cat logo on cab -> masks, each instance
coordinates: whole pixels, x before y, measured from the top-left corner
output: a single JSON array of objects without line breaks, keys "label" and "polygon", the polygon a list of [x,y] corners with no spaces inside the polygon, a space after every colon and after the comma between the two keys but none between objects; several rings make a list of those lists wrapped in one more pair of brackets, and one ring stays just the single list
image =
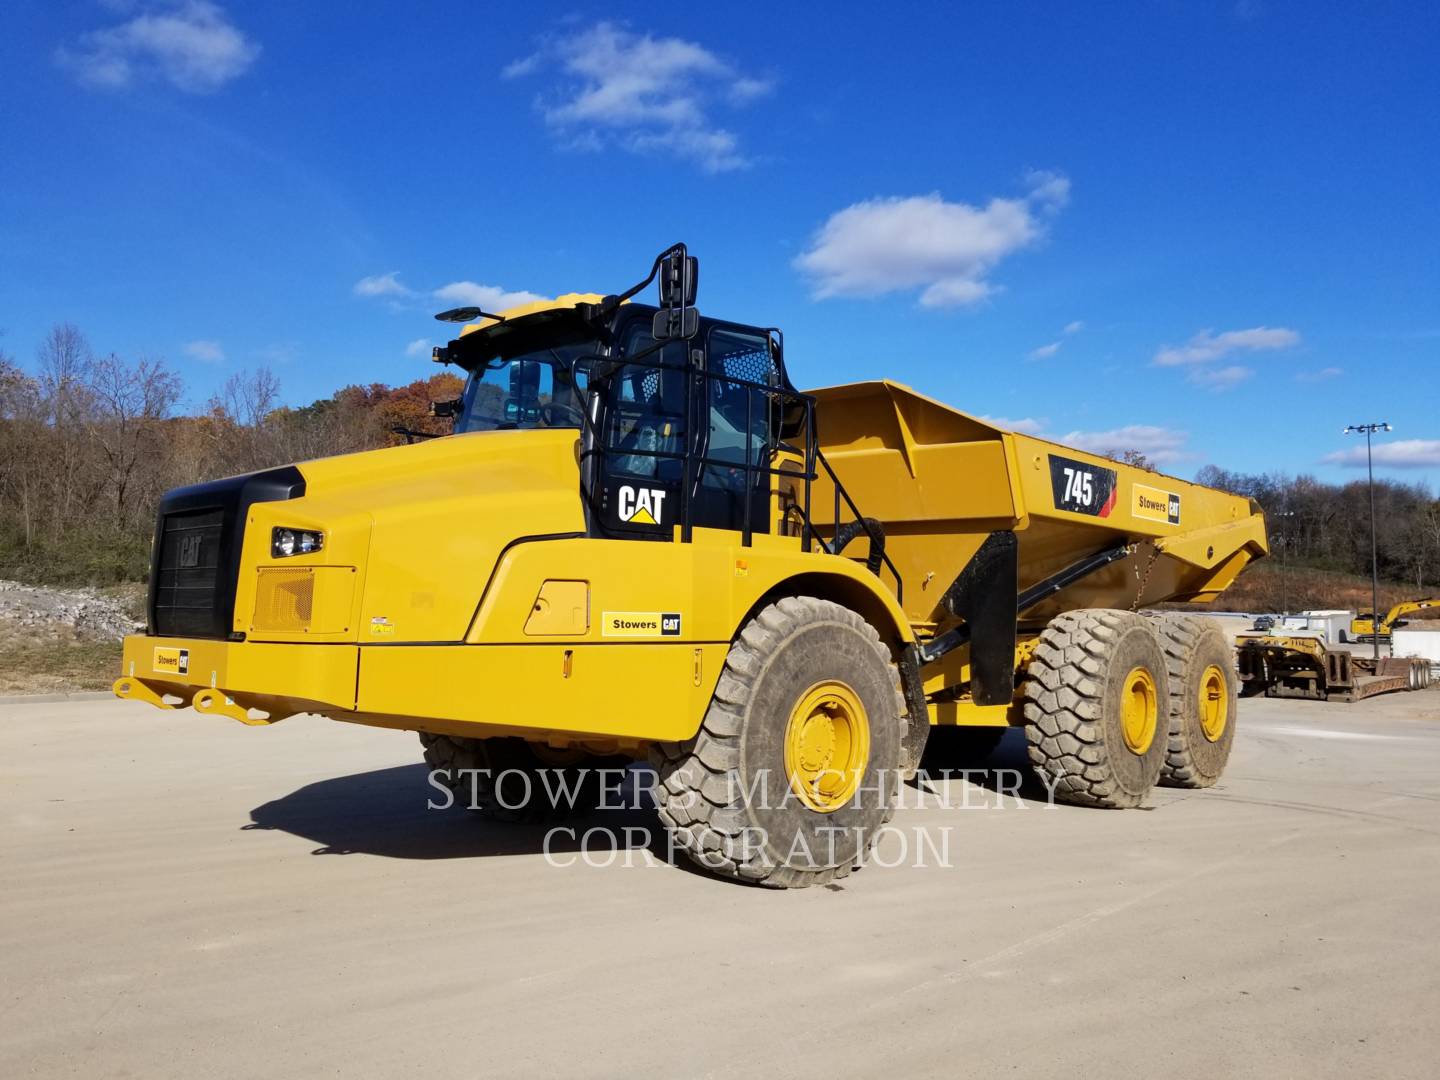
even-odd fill
[{"label": "cat logo on cab", "polygon": [[618,514],[621,521],[631,524],[656,525],[663,524],[663,511],[664,501],[668,493],[664,490],[626,485],[621,485],[618,490]]}]

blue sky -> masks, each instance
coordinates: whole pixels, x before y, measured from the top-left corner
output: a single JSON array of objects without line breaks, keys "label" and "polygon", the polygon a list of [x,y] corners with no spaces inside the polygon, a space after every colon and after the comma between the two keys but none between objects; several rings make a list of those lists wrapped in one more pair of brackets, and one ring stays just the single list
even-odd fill
[{"label": "blue sky", "polygon": [[643,274],[657,249],[683,238],[702,259],[701,310],[785,329],[791,374],[801,387],[888,376],[961,408],[1090,447],[1138,446],[1182,476],[1203,465],[1355,477],[1330,456],[1358,449],[1346,423],[1387,419],[1396,429],[1377,446],[1384,475],[1440,485],[1440,10],[1433,4],[1198,3],[901,5],[765,5],[556,7],[462,3],[398,5],[9,0],[0,16],[0,347],[27,365],[51,323],[74,321],[100,351],[166,356],[199,403],[234,370],[272,366],[290,403],[308,402],[348,382],[402,382],[431,373],[427,344],[445,336],[430,314],[462,300],[622,288]]}]

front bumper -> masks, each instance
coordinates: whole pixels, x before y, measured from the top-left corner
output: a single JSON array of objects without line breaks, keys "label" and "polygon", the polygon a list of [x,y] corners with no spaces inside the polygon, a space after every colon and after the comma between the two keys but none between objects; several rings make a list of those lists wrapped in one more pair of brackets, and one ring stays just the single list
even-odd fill
[{"label": "front bumper", "polygon": [[694,735],[725,663],[728,642],[619,644],[379,645],[231,642],[213,640],[132,636],[125,640],[123,676],[113,685],[117,696],[166,708],[185,708],[255,724],[271,723],[297,713],[315,713],[350,722],[466,737],[516,736],[565,746],[576,741],[631,746],[654,740],[679,741]]},{"label": "front bumper", "polygon": [[[131,635],[124,642],[121,677],[112,686],[117,697],[144,701],[161,708],[193,707],[199,712],[226,716],[251,724],[269,723],[297,713],[347,711],[355,709],[358,662],[358,646],[334,644],[277,644]],[[255,719],[252,710],[267,714]]]}]

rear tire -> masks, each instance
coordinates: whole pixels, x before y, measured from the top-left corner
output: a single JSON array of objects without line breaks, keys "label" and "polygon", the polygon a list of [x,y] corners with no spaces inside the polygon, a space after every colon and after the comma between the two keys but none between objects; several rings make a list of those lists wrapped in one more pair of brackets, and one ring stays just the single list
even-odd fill
[{"label": "rear tire", "polygon": [[769,605],[745,625],[733,645],[698,734],[684,742],[655,744],[652,760],[657,772],[656,804],[674,848],[716,875],[778,888],[817,886],[846,876],[865,857],[891,812],[899,789],[905,706],[898,670],[875,630],[856,612],[817,597],[791,597]]},{"label": "rear tire", "polygon": [[1221,777],[1231,751],[1238,714],[1234,654],[1218,624],[1211,619],[1167,611],[1153,616],[1167,660],[1170,689],[1169,742],[1160,780],[1161,785],[1185,788],[1210,787]]},{"label": "rear tire", "polygon": [[466,738],[419,732],[425,759],[436,779],[456,793],[456,803],[492,820],[518,824],[548,823],[593,810],[599,803],[607,780],[612,788],[619,777],[602,771],[624,769],[630,760],[621,756],[601,757],[578,751],[546,753],[521,738]]},{"label": "rear tire", "polygon": [[1166,661],[1153,625],[1142,616],[1118,610],[1082,609],[1057,615],[1042,633],[1026,670],[1022,694],[1030,761],[1060,801],[1106,808],[1125,808],[1139,806],[1158,780],[1165,759],[1167,742],[1166,709],[1169,693]]}]

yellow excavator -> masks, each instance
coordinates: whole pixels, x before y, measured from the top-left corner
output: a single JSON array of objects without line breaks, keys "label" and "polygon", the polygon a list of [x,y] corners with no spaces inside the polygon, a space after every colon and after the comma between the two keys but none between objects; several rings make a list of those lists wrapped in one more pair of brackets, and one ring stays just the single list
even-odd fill
[{"label": "yellow excavator", "polygon": [[[1178,612],[1141,613],[1162,602],[1210,602],[1267,549],[1263,517],[1252,501],[991,425],[887,380],[799,392],[790,381],[779,330],[700,314],[694,305],[699,264],[680,244],[659,255],[645,280],[618,295],[574,294],[497,313],[462,307],[439,317],[467,325],[435,355],[468,375],[462,398],[437,407],[455,420],[453,435],[206,483],[170,492],[159,507],[145,634],[126,638],[118,697],[261,725],[301,713],[419,733],[433,776],[468,792],[471,807],[498,820],[545,821],[591,800],[597,765],[647,759],[656,774],[655,801],[674,850],[719,875],[778,888],[826,884],[864,860],[932,735],[966,734],[972,747],[1020,728],[1037,774],[1059,800],[1107,809],[1140,806],[1156,783],[1205,788],[1222,774],[1235,735],[1237,691],[1232,649],[1213,621]],[[658,305],[635,299],[658,281]]]},{"label": "yellow excavator", "polygon": [[1378,639],[1382,642],[1390,640],[1393,630],[1398,626],[1405,625],[1404,616],[1440,604],[1440,598],[1433,597],[1405,601],[1398,603],[1389,609],[1377,625],[1374,613],[1361,613],[1351,620],[1349,639],[1356,642],[1371,643]]}]

